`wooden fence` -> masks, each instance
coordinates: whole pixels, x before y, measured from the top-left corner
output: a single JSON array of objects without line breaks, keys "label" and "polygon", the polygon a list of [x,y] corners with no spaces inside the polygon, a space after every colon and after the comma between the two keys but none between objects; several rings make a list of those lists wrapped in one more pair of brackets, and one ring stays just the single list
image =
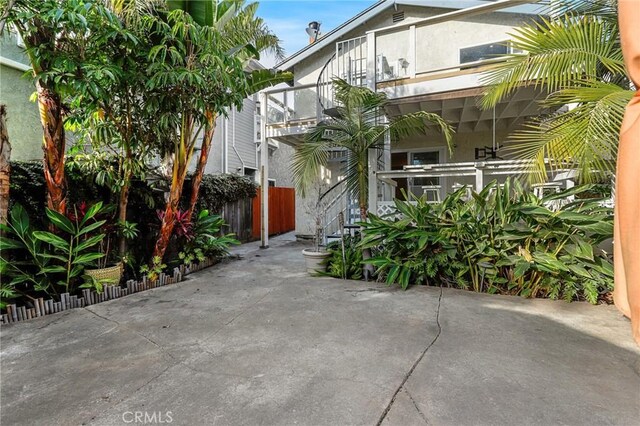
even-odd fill
[{"label": "wooden fence", "polygon": [[[223,229],[223,233],[234,233],[237,239],[244,243],[254,240],[252,229],[253,225],[254,199],[246,198],[233,202],[227,203],[222,207],[221,215],[228,226]],[[260,210],[258,205],[257,215],[259,215]]]},{"label": "wooden fence", "polygon": [[[269,235],[276,235],[295,230],[295,190],[292,188],[276,187],[269,187]],[[258,196],[253,199],[253,238],[258,240],[261,236],[261,191],[259,188]]]}]

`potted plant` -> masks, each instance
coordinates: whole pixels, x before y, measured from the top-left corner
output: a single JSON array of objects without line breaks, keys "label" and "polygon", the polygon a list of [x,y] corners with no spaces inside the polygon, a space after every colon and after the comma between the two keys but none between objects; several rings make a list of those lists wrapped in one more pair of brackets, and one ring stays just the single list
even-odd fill
[{"label": "potted plant", "polygon": [[[89,269],[85,269],[84,273],[85,278],[95,283],[111,285],[118,285],[123,275],[124,267],[124,259],[117,254],[118,249],[117,245],[118,237],[121,236],[127,241],[136,237],[138,233],[136,224],[127,222],[119,223],[107,222],[96,230],[99,231],[105,235],[98,247],[99,251],[103,256],[97,260],[97,268]],[[87,208],[84,202],[79,207],[80,213]],[[110,213],[114,208],[105,209],[105,213]],[[90,238],[89,234],[86,238]]]},{"label": "potted plant", "polygon": [[323,234],[322,217],[327,203],[323,200],[325,185],[321,182],[314,186],[314,192],[317,196],[315,203],[312,205],[313,213],[315,220],[314,245],[312,249],[306,249],[302,250],[305,261],[307,272],[311,274],[326,272],[327,266],[327,261],[326,261],[331,254],[325,250],[321,245]]}]

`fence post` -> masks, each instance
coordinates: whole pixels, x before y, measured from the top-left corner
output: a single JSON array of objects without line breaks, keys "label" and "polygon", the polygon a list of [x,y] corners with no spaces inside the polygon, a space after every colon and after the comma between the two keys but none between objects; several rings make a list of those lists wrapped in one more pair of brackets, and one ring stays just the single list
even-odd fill
[{"label": "fence post", "polygon": [[269,214],[269,207],[268,198],[269,194],[268,171],[268,139],[266,133],[267,107],[268,98],[267,93],[263,92],[261,95],[261,121],[260,119],[261,127],[261,196],[261,248],[265,249],[269,247],[269,230],[268,226]]}]

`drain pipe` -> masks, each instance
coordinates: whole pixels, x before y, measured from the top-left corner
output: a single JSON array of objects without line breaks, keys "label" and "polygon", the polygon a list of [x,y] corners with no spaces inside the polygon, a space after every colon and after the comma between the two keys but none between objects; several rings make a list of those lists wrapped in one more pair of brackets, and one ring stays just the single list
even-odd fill
[{"label": "drain pipe", "polygon": [[241,164],[242,168],[242,175],[244,175],[245,166],[245,162],[236,148],[236,111],[237,110],[233,109],[232,114],[232,132],[233,130],[232,149],[233,149]]},{"label": "drain pipe", "polygon": [[223,116],[222,137],[223,148],[222,163],[222,172],[227,175],[228,171],[228,116]]}]

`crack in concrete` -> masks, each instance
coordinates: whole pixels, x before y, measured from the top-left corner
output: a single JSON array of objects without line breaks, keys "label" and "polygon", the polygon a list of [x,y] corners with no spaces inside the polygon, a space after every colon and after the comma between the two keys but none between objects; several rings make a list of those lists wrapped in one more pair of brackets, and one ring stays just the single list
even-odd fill
[{"label": "crack in concrete", "polygon": [[[409,370],[405,375],[401,383],[393,394],[391,399],[376,424],[376,426],[380,426],[390,411],[399,393],[404,387],[406,383],[426,354],[438,339],[442,331],[441,325],[439,321],[441,303],[443,295],[443,289],[441,286],[436,313],[436,323],[438,331],[434,338],[422,352]],[[426,421],[426,416],[422,418]]]},{"label": "crack in concrete", "polygon": [[128,327],[113,319],[103,316],[92,310],[87,307],[83,308],[97,317],[109,322],[111,322],[115,324],[119,327],[125,330],[132,332],[146,341],[150,343],[161,351],[165,355],[166,355],[173,360],[180,362],[169,352],[162,346],[147,336],[139,332]]},{"label": "crack in concrete", "polygon": [[405,388],[403,388],[404,391],[411,401],[419,414],[425,423],[425,424],[429,425],[430,424],[427,418],[423,412],[422,412],[417,403],[412,396],[409,391]]}]

